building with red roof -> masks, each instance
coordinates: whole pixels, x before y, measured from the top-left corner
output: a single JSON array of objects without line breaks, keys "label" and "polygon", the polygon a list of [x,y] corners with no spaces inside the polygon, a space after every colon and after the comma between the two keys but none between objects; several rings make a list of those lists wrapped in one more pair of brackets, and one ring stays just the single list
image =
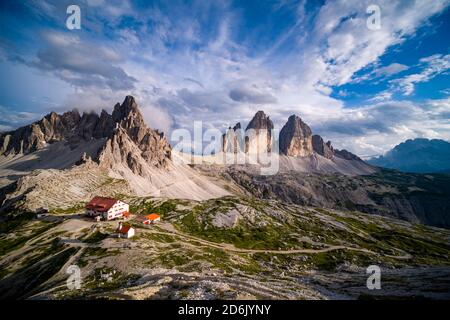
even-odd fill
[{"label": "building with red roof", "polygon": [[96,217],[100,216],[106,220],[111,220],[119,218],[123,218],[124,214],[126,215],[129,211],[129,205],[119,200],[113,198],[103,197],[94,197],[86,206],[86,214],[92,217]]},{"label": "building with red roof", "polygon": [[143,222],[145,224],[150,224],[158,222],[161,220],[160,215],[159,215],[155,213],[151,213],[153,214],[146,215]]},{"label": "building with red roof", "polygon": [[116,229],[116,233],[119,238],[130,238],[134,236],[135,234],[135,230],[131,226],[125,225],[123,225],[120,221],[118,228]]}]

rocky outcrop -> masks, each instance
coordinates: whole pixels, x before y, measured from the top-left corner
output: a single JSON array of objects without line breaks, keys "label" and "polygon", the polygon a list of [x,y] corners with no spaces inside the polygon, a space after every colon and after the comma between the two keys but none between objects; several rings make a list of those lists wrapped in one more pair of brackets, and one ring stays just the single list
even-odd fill
[{"label": "rocky outcrop", "polygon": [[105,138],[111,136],[114,128],[112,117],[103,110],[100,116],[93,112],[84,112],[81,117],[77,110],[73,110],[60,115],[54,112],[47,115],[42,119],[32,124],[19,128],[14,131],[4,133],[0,135],[0,153],[5,155],[12,154],[27,154],[44,148],[47,144],[59,141],[65,141],[72,144],[93,139]]},{"label": "rocky outcrop", "polygon": [[313,148],[315,152],[325,157],[326,158],[331,159],[336,156],[343,159],[348,160],[362,161],[363,160],[354,154],[344,149],[342,150],[334,149],[332,145],[331,146],[331,141],[329,141],[325,143],[321,136],[317,135],[313,135]]},{"label": "rocky outcrop", "polygon": [[230,179],[258,198],[273,199],[287,203],[294,203],[299,205],[324,208],[343,209],[387,216],[416,223],[421,223],[443,228],[450,229],[450,188],[450,176],[435,174],[424,175],[418,174],[408,174],[394,171],[382,170],[368,176],[364,175],[358,175],[326,174],[310,172],[281,172],[274,175],[262,175],[253,173],[249,170],[244,170],[234,167],[227,167],[227,173]]},{"label": "rocky outcrop", "polygon": [[115,126],[115,124],[111,115],[109,114],[104,110],[102,110],[99,118],[96,124],[95,128],[93,132],[93,137],[98,139],[99,138],[106,137],[110,136]]},{"label": "rocky outcrop", "polygon": [[[281,130],[279,136],[279,153],[292,157],[308,157],[316,153],[328,159],[332,159],[336,157],[347,160],[351,160],[362,161],[359,157],[346,150],[342,150],[334,149],[330,141],[324,142],[323,138],[319,135],[312,135],[312,131],[308,125],[299,117],[295,115],[291,115],[286,123]],[[248,125],[244,135],[241,131],[241,126],[238,122],[233,128],[229,127],[226,133],[222,135],[222,151],[228,153],[237,153],[241,151],[248,153],[272,152],[272,131],[274,127],[272,122],[268,116],[262,111],[258,111]]]},{"label": "rocky outcrop", "polygon": [[222,151],[228,153],[235,153],[244,152],[245,150],[243,133],[241,128],[241,124],[237,123],[233,128],[229,127],[226,133],[222,135]]},{"label": "rocky outcrop", "polygon": [[74,132],[78,125],[81,118],[77,110],[73,110],[60,115],[53,112],[50,113],[40,120],[36,122],[13,131],[7,132],[0,134],[0,154],[6,155],[19,153],[23,154],[32,152],[44,148],[49,143],[57,141],[65,140],[74,135]]},{"label": "rocky outcrop", "polygon": [[262,111],[258,111],[252,119],[248,125],[246,129],[245,146],[245,153],[257,154],[271,152],[272,146],[272,131],[274,127],[273,123],[267,115]]},{"label": "rocky outcrop", "polygon": [[264,112],[265,111],[258,111],[254,116],[247,126],[246,131],[250,129],[260,130],[263,129],[271,131],[274,128],[273,123],[270,119]]},{"label": "rocky outcrop", "polygon": [[344,149],[342,150],[335,149],[334,152],[335,156],[339,157],[346,160],[350,160],[363,161],[363,160],[354,154]]},{"label": "rocky outcrop", "polygon": [[325,157],[325,158],[332,159],[334,155],[334,149],[331,144],[331,140],[325,143],[324,141],[320,135],[313,135],[312,138],[312,142],[313,150],[317,153]]},{"label": "rocky outcrop", "polygon": [[288,119],[287,123],[283,127],[280,132],[279,139],[279,147],[280,153],[288,156],[299,157],[297,156],[303,157],[311,155],[313,153],[312,138],[312,133],[310,127],[305,123],[296,115],[291,115]]}]

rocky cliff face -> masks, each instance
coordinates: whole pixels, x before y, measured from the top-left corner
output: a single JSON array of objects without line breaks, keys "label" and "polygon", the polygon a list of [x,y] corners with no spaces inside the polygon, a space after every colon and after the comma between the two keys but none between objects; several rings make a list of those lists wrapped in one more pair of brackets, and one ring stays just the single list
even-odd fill
[{"label": "rocky cliff face", "polygon": [[107,112],[103,110],[100,116],[92,112],[89,113],[85,112],[81,117],[77,110],[73,110],[60,115],[54,112],[47,115],[42,119],[32,124],[20,128],[14,131],[4,133],[0,135],[0,154],[6,155],[13,154],[27,154],[44,148],[47,144],[62,141],[72,144],[93,139],[105,138],[111,135],[113,131],[114,125],[112,118]]},{"label": "rocky cliff face", "polygon": [[354,154],[344,149],[342,150],[335,149],[334,152],[335,155],[339,157],[344,159],[349,160],[363,161],[363,160]]},{"label": "rocky cliff face", "polygon": [[313,153],[312,138],[312,133],[310,127],[305,123],[296,115],[289,116],[287,123],[283,127],[280,132],[279,139],[279,145],[280,153],[290,156],[298,157],[297,156],[303,157],[311,155]]},{"label": "rocky cliff face", "polygon": [[21,153],[28,153],[44,148],[48,142],[49,143],[66,139],[74,135],[75,128],[79,125],[81,118],[77,110],[73,110],[62,115],[58,115],[54,111],[47,115],[42,119],[32,124],[20,128],[14,131],[7,132],[0,134],[0,152],[5,155]]},{"label": "rocky cliff face", "polygon": [[225,175],[257,198],[274,199],[288,203],[325,208],[344,209],[392,217],[416,223],[420,223],[450,229],[450,181],[450,176],[441,174],[409,174],[388,170],[382,170],[370,175],[359,175],[353,176],[338,174],[326,174],[307,172],[283,172],[273,175],[261,175],[237,168],[229,167]]},{"label": "rocky cliff face", "polygon": [[144,162],[156,167],[165,167],[171,159],[171,147],[163,133],[151,129],[147,127],[135,101],[133,97],[127,96],[122,104],[116,104],[112,114],[112,118],[116,126],[113,133],[106,142],[99,153],[98,160],[100,164],[106,165],[112,167],[118,164],[126,164],[135,174],[143,175],[143,170]]},{"label": "rocky cliff face", "polygon": [[[71,146],[80,146],[86,141],[106,139],[94,160],[103,165],[110,166],[115,163],[127,164],[134,173],[141,174],[142,161],[156,167],[165,167],[171,158],[171,147],[162,133],[147,127],[133,97],[128,95],[122,104],[117,103],[111,116],[103,109],[100,115],[93,112],[85,112],[81,116],[77,110],[70,111],[60,115],[53,112],[47,115],[42,119],[32,124],[20,128],[14,131],[4,133],[0,135],[0,155],[19,154],[27,154],[42,149],[53,142],[64,142]],[[87,159],[80,159],[82,163]]]},{"label": "rocky cliff face", "polygon": [[331,140],[325,143],[321,136],[319,135],[313,135],[312,138],[312,142],[313,150],[317,153],[329,159],[333,158],[334,154],[334,149],[331,144]]},{"label": "rocky cliff face", "polygon": [[274,127],[273,123],[267,115],[262,111],[258,111],[252,119],[248,125],[246,129],[245,152],[254,154],[259,153],[271,152],[272,146],[272,131]]},{"label": "rocky cliff face", "polygon": [[315,135],[311,138],[313,138],[313,148],[315,152],[325,157],[326,158],[331,159],[335,156],[343,159],[348,160],[362,161],[363,160],[354,154],[344,149],[342,150],[334,149],[332,145],[331,146],[331,141],[329,141],[325,143],[321,136],[317,135]]},{"label": "rocky cliff face", "polygon": [[241,128],[241,124],[237,123],[233,128],[229,127],[226,133],[222,135],[222,151],[224,152],[231,153],[235,153],[244,152],[245,150],[243,133]]},{"label": "rocky cliff face", "polygon": [[273,123],[267,115],[262,111],[258,111],[247,126],[245,133],[242,133],[241,124],[237,123],[233,128],[229,127],[226,133],[222,135],[222,152],[235,153],[242,152],[255,154],[265,152],[270,152],[272,148],[272,129],[274,128]]}]

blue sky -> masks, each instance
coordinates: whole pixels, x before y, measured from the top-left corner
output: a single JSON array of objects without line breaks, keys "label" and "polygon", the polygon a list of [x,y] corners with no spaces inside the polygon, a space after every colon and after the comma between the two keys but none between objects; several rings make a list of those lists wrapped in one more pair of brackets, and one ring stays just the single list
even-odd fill
[{"label": "blue sky", "polygon": [[[74,108],[87,111],[109,109],[128,94],[134,95],[140,103],[147,124],[170,133],[175,128],[192,129],[194,120],[204,121],[204,126],[223,129],[240,121],[245,125],[257,110],[264,110],[280,129],[291,113],[299,115],[319,134],[339,148],[345,148],[363,156],[381,154],[405,139],[419,137],[450,139],[450,61],[449,48],[450,18],[450,0],[352,1],[281,0],[277,1],[111,1],[96,0],[64,1],[1,1],[0,10],[0,130],[10,130],[39,118],[51,110],[62,111]],[[69,4],[78,4],[81,10],[81,30],[68,30],[65,23],[67,18],[66,9]],[[367,6],[374,4],[380,7],[381,28],[373,31],[367,27]]]}]

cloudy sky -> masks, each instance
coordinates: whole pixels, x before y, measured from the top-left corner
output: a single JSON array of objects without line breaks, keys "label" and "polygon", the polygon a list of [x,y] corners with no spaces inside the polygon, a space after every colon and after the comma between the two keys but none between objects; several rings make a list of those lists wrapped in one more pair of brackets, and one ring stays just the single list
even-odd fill
[{"label": "cloudy sky", "polygon": [[[177,128],[192,129],[194,120],[203,120],[205,128],[212,127],[223,129],[239,121],[245,126],[257,110],[264,110],[280,129],[290,114],[297,114],[319,134],[339,148],[345,148],[362,156],[379,155],[405,139],[419,137],[450,139],[450,58],[449,45],[450,23],[450,0],[326,1],[309,0],[249,1],[143,1],[65,0],[3,1],[0,5],[0,130],[10,130],[39,118],[52,110],[59,111],[75,108],[81,110],[110,110],[128,94],[134,95],[142,108],[147,123],[168,133]],[[75,3],[81,8],[81,30],[70,30],[66,27],[67,7]],[[367,8],[375,3],[380,9],[380,29],[369,28],[366,21],[372,17]]]}]

